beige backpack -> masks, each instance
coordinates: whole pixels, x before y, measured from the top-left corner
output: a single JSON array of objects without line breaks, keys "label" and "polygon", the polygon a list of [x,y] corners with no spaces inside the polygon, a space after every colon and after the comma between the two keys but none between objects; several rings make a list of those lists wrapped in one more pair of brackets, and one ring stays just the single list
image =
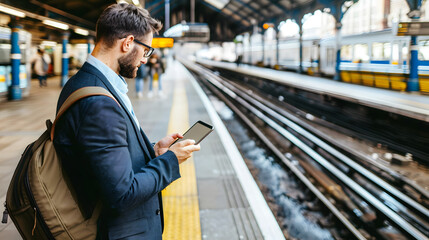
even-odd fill
[{"label": "beige backpack", "polygon": [[98,203],[90,218],[85,219],[80,209],[76,200],[75,193],[67,177],[63,171],[61,163],[54,148],[52,140],[54,135],[55,124],[64,112],[74,103],[83,98],[96,95],[104,95],[110,97],[116,101],[114,97],[105,89],[101,87],[85,87],[76,91],[69,96],[61,107],[53,124],[47,119],[47,130],[40,136],[38,140],[27,146],[21,158],[15,171],[9,186],[6,198],[6,207],[7,211],[21,235],[25,239],[35,239],[39,240],[50,239],[66,240],[89,239],[95,239],[97,231],[97,222],[101,207]]}]

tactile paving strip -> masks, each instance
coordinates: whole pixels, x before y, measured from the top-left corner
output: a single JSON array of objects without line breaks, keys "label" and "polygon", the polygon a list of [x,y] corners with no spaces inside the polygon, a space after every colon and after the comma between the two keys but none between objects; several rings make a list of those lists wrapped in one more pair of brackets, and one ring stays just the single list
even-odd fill
[{"label": "tactile paving strip", "polygon": [[[163,198],[164,220],[164,228],[163,239],[167,240],[171,240],[175,239],[180,240],[201,240],[201,231],[198,198],[194,162],[192,157],[180,165],[181,178],[174,182],[162,192]],[[171,110],[170,119],[168,130],[168,134],[176,132],[183,133],[189,128],[188,111],[188,104],[186,96],[186,90],[179,82],[175,89],[173,99],[173,105]]]}]

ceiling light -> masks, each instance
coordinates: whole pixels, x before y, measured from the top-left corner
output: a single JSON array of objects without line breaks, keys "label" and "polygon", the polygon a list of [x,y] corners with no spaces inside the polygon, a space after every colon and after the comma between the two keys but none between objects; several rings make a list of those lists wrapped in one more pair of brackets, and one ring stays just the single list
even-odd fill
[{"label": "ceiling light", "polygon": [[57,42],[51,41],[42,41],[41,45],[48,46],[53,46],[53,47],[57,45]]},{"label": "ceiling light", "polygon": [[133,4],[136,5],[140,5],[140,4],[139,0],[132,0]]},{"label": "ceiling light", "polygon": [[69,28],[69,26],[67,24],[55,21],[45,19],[45,20],[41,21],[45,24],[53,27],[59,28],[64,30],[68,30]]},{"label": "ceiling light", "polygon": [[225,6],[225,5],[229,3],[229,0],[203,0],[206,2],[215,7],[219,9],[223,9]]},{"label": "ceiling light", "polygon": [[12,8],[7,7],[4,5],[0,5],[0,11],[11,15],[17,16],[23,18],[26,16],[25,13]]},{"label": "ceiling light", "polygon": [[82,35],[87,36],[89,35],[89,31],[84,29],[78,28],[77,28],[73,31],[75,31],[75,33]]}]

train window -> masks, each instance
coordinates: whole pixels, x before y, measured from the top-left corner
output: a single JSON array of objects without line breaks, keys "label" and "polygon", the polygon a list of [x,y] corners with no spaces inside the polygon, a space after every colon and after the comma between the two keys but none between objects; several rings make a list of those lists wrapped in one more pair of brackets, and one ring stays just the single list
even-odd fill
[{"label": "train window", "polygon": [[354,53],[353,62],[359,62],[357,61],[368,62],[369,60],[368,49],[368,45],[366,44],[357,44],[355,45],[354,46]]},{"label": "train window", "polygon": [[391,56],[392,56],[391,58],[392,64],[399,64],[399,58],[400,54],[399,49],[399,45],[398,43],[394,43],[392,46],[392,51]]},{"label": "train window", "polygon": [[374,60],[389,60],[391,55],[391,44],[389,43],[373,43],[372,46],[372,54],[371,59]]},{"label": "train window", "polygon": [[407,44],[405,43],[403,43],[402,50],[402,61],[408,61],[408,57],[409,53]]},{"label": "train window", "polygon": [[419,60],[429,60],[429,40],[421,40],[423,41],[419,41]]},{"label": "train window", "polygon": [[352,53],[352,46],[350,45],[345,45],[341,47],[341,60],[350,61],[351,61],[353,56]]}]

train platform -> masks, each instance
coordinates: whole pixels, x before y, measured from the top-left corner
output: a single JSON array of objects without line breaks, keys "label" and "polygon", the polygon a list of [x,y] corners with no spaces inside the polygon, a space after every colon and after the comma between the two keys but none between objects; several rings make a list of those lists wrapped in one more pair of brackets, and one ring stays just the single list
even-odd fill
[{"label": "train platform", "polygon": [[393,113],[405,116],[419,120],[429,122],[429,96],[418,93],[414,93],[395,91],[372,87],[341,82],[331,80],[326,78],[304,75],[292,72],[288,72],[253,66],[245,64],[238,65],[233,63],[214,61],[199,58],[196,62],[209,66],[236,72],[247,75],[268,79],[303,90],[316,93],[321,95],[325,95],[360,104]]},{"label": "train platform", "polygon": [[[181,178],[163,191],[165,226],[163,239],[284,239],[284,235],[234,143],[231,137],[207,97],[190,74],[179,62],[170,60],[162,80],[163,93],[155,91],[153,96],[149,97],[147,89],[148,83],[145,81],[144,98],[138,98],[135,93],[134,81],[128,81],[129,95],[140,124],[151,141],[155,142],[169,133],[177,132],[182,133],[196,121],[200,120],[213,124],[215,131],[201,143],[201,150],[181,165]],[[37,138],[45,129],[45,120],[54,118],[56,104],[60,91],[59,83],[60,79],[56,77],[48,80],[48,87],[39,88],[36,80],[31,82],[30,96],[20,101],[3,102],[0,111],[0,200],[3,204],[9,182],[18,161],[26,146]],[[10,218],[7,224],[0,224],[0,239],[21,239]]]}]

